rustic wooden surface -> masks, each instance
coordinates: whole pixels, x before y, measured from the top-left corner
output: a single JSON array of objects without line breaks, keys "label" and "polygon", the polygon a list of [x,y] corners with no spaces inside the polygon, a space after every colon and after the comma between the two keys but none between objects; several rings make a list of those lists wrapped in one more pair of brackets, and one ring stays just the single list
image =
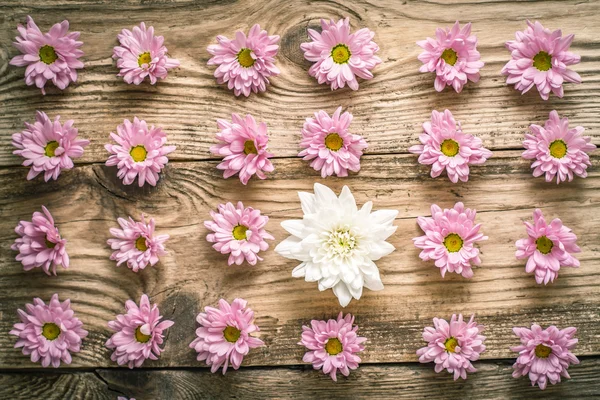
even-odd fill
[{"label": "rustic wooden surface", "polygon": [[[542,393],[550,398],[592,398],[600,395],[600,154],[593,155],[589,178],[557,186],[532,177],[528,162],[520,158],[522,138],[530,123],[542,123],[553,108],[579,126],[600,146],[600,1],[489,2],[311,1],[120,1],[0,1],[0,332],[8,332],[17,319],[15,310],[37,296],[47,299],[55,292],[72,299],[74,309],[91,333],[69,367],[44,371],[14,348],[13,336],[0,334],[0,398],[114,398],[121,393],[139,399],[367,397],[530,398],[543,392],[509,376],[514,355],[508,348],[518,343],[510,328],[535,323],[578,327],[580,365],[569,369],[573,379]],[[310,191],[314,182],[323,182],[337,191],[347,184],[361,204],[372,198],[376,209],[399,209],[398,230],[390,239],[398,250],[378,262],[385,288],[382,292],[365,291],[361,301],[353,301],[344,311],[356,314],[361,333],[369,339],[360,369],[336,384],[302,363],[302,348],[297,345],[302,325],[314,318],[333,318],[341,309],[331,291],[319,293],[315,284],[290,277],[295,263],[271,251],[286,235],[279,222],[302,215],[296,191]],[[573,67],[584,78],[581,85],[566,84],[564,98],[544,101],[534,92],[520,96],[498,72],[510,56],[502,44],[524,28],[526,18],[541,20],[545,26],[576,34],[572,50],[582,55],[582,63]],[[353,28],[365,26],[375,31],[383,64],[374,70],[375,79],[361,83],[360,91],[331,91],[310,78],[298,44],[306,40],[306,27],[317,25],[319,18],[338,18],[350,15]],[[51,88],[45,97],[23,83],[23,69],[7,65],[17,52],[10,43],[28,14],[44,29],[66,18],[82,35],[85,66],[77,83],[62,93]],[[420,234],[415,217],[428,214],[431,201],[448,208],[458,200],[479,211],[477,219],[490,239],[480,245],[483,263],[471,281],[452,275],[443,280],[432,263],[421,262],[410,239]],[[224,376],[209,374],[187,346],[194,336],[196,313],[221,298],[245,297],[256,313],[265,347],[251,351],[241,370]],[[265,94],[239,99],[214,81],[206,49],[217,34],[233,35],[236,29],[246,30],[255,22],[282,38],[277,64],[282,71]],[[28,181],[20,159],[13,155],[9,137],[39,110],[75,120],[81,136],[92,141],[74,170],[65,172],[57,182]],[[473,167],[469,183],[452,184],[445,178],[433,179],[406,149],[416,141],[432,109],[450,108],[467,132],[478,135],[495,154],[484,166]],[[302,121],[320,108],[332,112],[339,104],[354,114],[352,130],[363,135],[369,144],[360,173],[344,179],[323,179],[296,156]],[[103,146],[118,123],[135,115],[164,128],[177,149],[156,188],[125,187],[117,180],[115,169],[102,166],[107,157]],[[248,113],[268,123],[276,171],[265,181],[252,181],[246,188],[235,178],[223,180],[209,151],[219,118],[227,118],[231,112]],[[420,333],[434,316],[447,318],[453,313],[475,314],[486,329],[488,349],[467,382],[453,382],[448,374],[434,374],[432,365],[416,364],[415,350],[423,345]],[[449,90],[437,94],[433,87],[433,75],[419,73],[417,40],[433,35],[436,26],[448,26],[458,19],[472,22],[485,65],[479,84],[469,83],[460,96]],[[160,305],[164,316],[174,320],[160,361],[146,362],[142,371],[117,368],[104,344],[110,333],[105,323],[123,310],[124,301],[146,293]],[[262,263],[255,267],[231,266],[206,243],[203,222],[218,203],[240,200],[261,210],[271,218],[267,228],[276,238]],[[559,217],[579,235],[581,269],[562,269],[556,283],[543,287],[524,271],[524,262],[514,259],[514,242],[525,235],[523,223],[538,206],[548,218]],[[165,36],[169,53],[183,64],[155,87],[126,85],[118,76],[111,55],[118,31],[144,20]],[[24,272],[10,249],[17,221],[28,218],[44,204],[51,210],[67,243],[72,265],[52,279],[39,271]],[[109,260],[108,231],[120,216],[138,216],[142,211],[156,219],[159,232],[169,233],[168,253],[156,267],[135,274]]]}]

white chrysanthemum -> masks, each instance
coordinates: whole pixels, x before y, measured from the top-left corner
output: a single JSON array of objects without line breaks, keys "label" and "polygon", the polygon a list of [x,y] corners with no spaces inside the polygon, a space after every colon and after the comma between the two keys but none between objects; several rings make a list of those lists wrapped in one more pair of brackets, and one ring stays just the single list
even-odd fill
[{"label": "white chrysanthemum", "polygon": [[397,228],[392,224],[399,211],[393,210],[381,210],[372,212],[372,201],[368,202],[359,210],[348,187],[344,186],[338,199],[332,190],[322,184],[314,183],[314,193],[298,192],[304,216],[302,220],[289,220],[281,222],[282,227],[292,235],[280,243],[274,250],[284,257],[302,261],[292,272],[292,277],[304,277],[307,282],[318,282],[319,290],[323,291],[331,288],[344,308],[353,298],[360,299],[363,290],[363,286],[371,290],[383,290],[383,285],[375,261],[395,250],[394,246],[385,241]]}]

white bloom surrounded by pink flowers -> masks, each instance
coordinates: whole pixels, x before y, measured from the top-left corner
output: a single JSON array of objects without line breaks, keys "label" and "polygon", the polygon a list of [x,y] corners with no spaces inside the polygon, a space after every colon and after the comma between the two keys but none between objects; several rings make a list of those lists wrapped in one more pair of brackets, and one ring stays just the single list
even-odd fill
[{"label": "white bloom surrounded by pink flowers", "polygon": [[207,50],[213,57],[208,61],[208,65],[217,65],[214,75],[220,85],[227,83],[229,89],[234,91],[235,96],[243,95],[248,97],[251,92],[257,93],[266,91],[266,87],[269,83],[269,77],[280,75],[280,71],[275,65],[275,58],[279,48],[277,44],[281,38],[277,35],[268,35],[267,31],[261,29],[256,23],[250,30],[247,36],[242,31],[237,31],[234,40],[221,35],[216,37],[218,44],[210,45]]},{"label": "white bloom surrounded by pink flowers", "polygon": [[111,132],[110,136],[118,144],[106,144],[105,148],[111,154],[106,162],[107,166],[117,166],[118,170],[117,175],[126,186],[132,184],[137,176],[139,188],[147,182],[154,187],[159,179],[159,174],[169,161],[167,155],[175,150],[176,146],[165,146],[167,139],[166,133],[159,127],[152,126],[148,127],[146,121],[134,117],[133,123],[125,118],[123,124],[117,126],[117,134]]},{"label": "white bloom surrounded by pink flowers", "polygon": [[309,70],[309,74],[317,79],[320,84],[329,84],[332,90],[345,87],[347,85],[353,90],[358,90],[359,86],[357,77],[368,80],[373,78],[372,69],[383,61],[375,55],[379,50],[378,45],[372,41],[375,33],[367,28],[363,28],[352,34],[350,32],[349,17],[335,22],[322,19],[321,24],[322,31],[320,33],[312,29],[308,29],[308,34],[312,42],[301,43],[305,59],[315,63]]},{"label": "white bloom surrounded by pink flowers", "polygon": [[419,154],[418,163],[431,166],[431,178],[439,177],[445,169],[449,179],[454,183],[468,181],[470,169],[468,165],[482,165],[492,155],[491,151],[483,147],[481,139],[463,132],[460,123],[456,121],[450,111],[446,110],[442,113],[434,110],[430,121],[423,123],[424,132],[419,138],[422,144],[409,147],[411,153]]},{"label": "white bloom surrounded by pink flowers", "polygon": [[485,65],[480,59],[480,54],[477,50],[477,37],[471,34],[471,23],[466,24],[461,30],[458,20],[451,29],[436,28],[436,38],[429,38],[416,43],[425,50],[417,57],[423,64],[420,68],[420,72],[436,72],[436,78],[434,84],[435,89],[440,92],[447,86],[453,87],[456,92],[460,93],[467,81],[478,82],[480,78],[479,70]]},{"label": "white bloom surrounded by pink flowers", "polygon": [[548,119],[543,127],[535,124],[530,125],[531,134],[527,134],[523,144],[527,151],[522,153],[523,158],[535,160],[530,167],[534,169],[533,174],[536,177],[544,175],[547,182],[551,182],[555,178],[558,185],[561,181],[572,181],[574,174],[583,178],[587,177],[587,169],[591,164],[588,153],[594,151],[596,147],[588,136],[581,136],[585,129],[580,126],[569,129],[568,118],[561,118],[554,109],[550,114]]},{"label": "white bloom surrounded by pink flowers", "polygon": [[342,109],[340,106],[331,117],[323,110],[315,112],[315,118],[307,118],[302,129],[303,138],[300,144],[304,149],[297,155],[305,160],[312,160],[311,165],[316,171],[320,171],[323,178],[335,174],[339,177],[348,177],[348,170],[355,172],[360,171],[360,157],[368,146],[366,142],[361,136],[352,134],[348,130],[353,116],[348,112],[341,113]]}]

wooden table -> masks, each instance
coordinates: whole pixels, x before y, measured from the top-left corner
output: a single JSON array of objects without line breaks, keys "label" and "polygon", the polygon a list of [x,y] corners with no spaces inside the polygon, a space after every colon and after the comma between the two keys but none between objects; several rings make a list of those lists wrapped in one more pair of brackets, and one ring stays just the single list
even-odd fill
[{"label": "wooden table", "polygon": [[[119,394],[139,399],[254,398],[532,398],[537,396],[578,399],[600,395],[600,154],[593,154],[589,177],[556,186],[531,175],[530,162],[521,158],[523,136],[531,123],[543,124],[553,108],[580,126],[600,145],[600,1],[513,2],[509,1],[458,1],[454,2],[386,1],[134,1],[0,0],[0,268],[0,399],[115,399]],[[272,250],[286,235],[279,222],[302,215],[296,191],[310,191],[314,182],[323,182],[337,191],[348,184],[360,204],[373,199],[376,209],[399,209],[397,233],[389,239],[397,251],[377,262],[386,288],[379,292],[366,291],[360,301],[354,301],[343,311],[354,313],[362,335],[369,338],[360,369],[336,383],[302,362],[303,348],[297,345],[302,326],[314,318],[334,318],[341,309],[331,291],[319,292],[314,284],[290,277],[296,262],[282,258]],[[525,19],[539,20],[547,27],[576,35],[571,49],[582,56],[575,68],[584,83],[565,85],[565,98],[542,101],[535,90],[523,95],[507,85],[499,70],[510,57],[503,43],[525,28]],[[320,18],[337,18],[350,16],[353,29],[367,27],[375,31],[382,61],[373,80],[360,83],[360,91],[332,90],[311,78],[299,47]],[[82,35],[85,67],[76,83],[63,92],[50,88],[46,96],[23,82],[24,69],[7,65],[17,51],[10,43],[27,15],[32,15],[43,31],[66,18]],[[43,370],[14,348],[15,337],[6,334],[17,321],[16,309],[38,296],[46,300],[55,292],[72,300],[74,309],[90,333],[72,364]],[[483,264],[469,281],[452,273],[443,280],[434,264],[422,262],[410,239],[421,234],[415,217],[428,214],[432,201],[448,209],[458,200],[475,209],[489,239],[481,244]],[[215,81],[206,48],[219,33],[229,36],[256,23],[282,38],[277,64],[281,71],[264,94],[239,99]],[[239,371],[212,375],[189,347],[196,327],[195,317],[207,304],[243,296],[255,311],[264,347],[251,351]],[[12,155],[11,134],[22,130],[24,121],[32,121],[36,110],[75,120],[81,136],[92,140],[83,157],[55,182],[28,181],[19,157]],[[452,184],[444,176],[434,180],[407,149],[418,142],[421,126],[433,110],[450,109],[468,133],[479,136],[495,155],[483,166],[473,167],[469,183]],[[351,128],[369,142],[360,173],[341,179],[323,179],[297,156],[302,121],[320,108],[332,112],[340,105],[355,115]],[[519,342],[510,328],[534,323],[577,327],[579,364],[568,369],[573,378],[542,392],[524,379],[510,377],[515,354],[508,349]],[[176,149],[157,187],[122,186],[113,167],[105,167],[107,137],[123,119],[137,116],[164,128]],[[232,112],[249,113],[268,124],[275,168],[269,179],[244,186],[235,178],[224,181],[209,150],[216,132],[216,118],[228,118]],[[417,41],[434,34],[435,27],[451,25],[457,19],[472,22],[485,66],[479,84],[468,83],[460,96],[450,90],[436,93],[432,74],[419,73]],[[126,299],[138,299],[143,292],[159,303],[164,316],[175,321],[159,361],[147,361],[142,369],[117,368],[104,344],[110,335],[106,322],[123,312]],[[454,382],[448,373],[435,374],[432,364],[419,364],[414,351],[423,345],[421,333],[434,317],[449,318],[452,313],[474,314],[486,327],[487,349],[468,380]],[[203,223],[219,203],[240,200],[261,210],[271,218],[268,227],[276,239],[258,266],[227,266],[226,258],[210,248]],[[562,268],[557,282],[538,286],[515,255],[515,241],[525,235],[523,223],[537,206],[550,218],[559,217],[579,236],[581,269]],[[156,86],[124,84],[111,57],[118,32],[142,21],[153,26],[182,65]],[[53,278],[38,270],[24,273],[11,248],[17,221],[29,219],[43,204],[50,208],[67,243],[72,265]],[[136,274],[110,260],[106,241],[117,218],[143,213],[156,218],[159,232],[171,234],[167,254],[157,266]]]}]

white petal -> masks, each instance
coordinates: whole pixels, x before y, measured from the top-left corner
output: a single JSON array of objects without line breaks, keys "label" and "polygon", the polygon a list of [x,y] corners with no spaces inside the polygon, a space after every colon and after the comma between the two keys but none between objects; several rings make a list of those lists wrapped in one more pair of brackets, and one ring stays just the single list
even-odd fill
[{"label": "white petal", "polygon": [[339,301],[341,306],[343,307],[347,306],[350,302],[352,298],[352,297],[345,283],[341,281],[339,283],[332,288],[334,293],[338,299]]},{"label": "white petal", "polygon": [[282,256],[288,258],[293,259],[297,259],[294,254],[301,250],[300,244],[301,240],[298,238],[292,236],[285,239],[276,246],[275,251]]},{"label": "white petal", "polygon": [[304,229],[304,224],[302,220],[286,220],[282,222],[281,221],[281,226],[289,233],[294,236],[301,238],[303,237],[302,235],[303,227]]}]

